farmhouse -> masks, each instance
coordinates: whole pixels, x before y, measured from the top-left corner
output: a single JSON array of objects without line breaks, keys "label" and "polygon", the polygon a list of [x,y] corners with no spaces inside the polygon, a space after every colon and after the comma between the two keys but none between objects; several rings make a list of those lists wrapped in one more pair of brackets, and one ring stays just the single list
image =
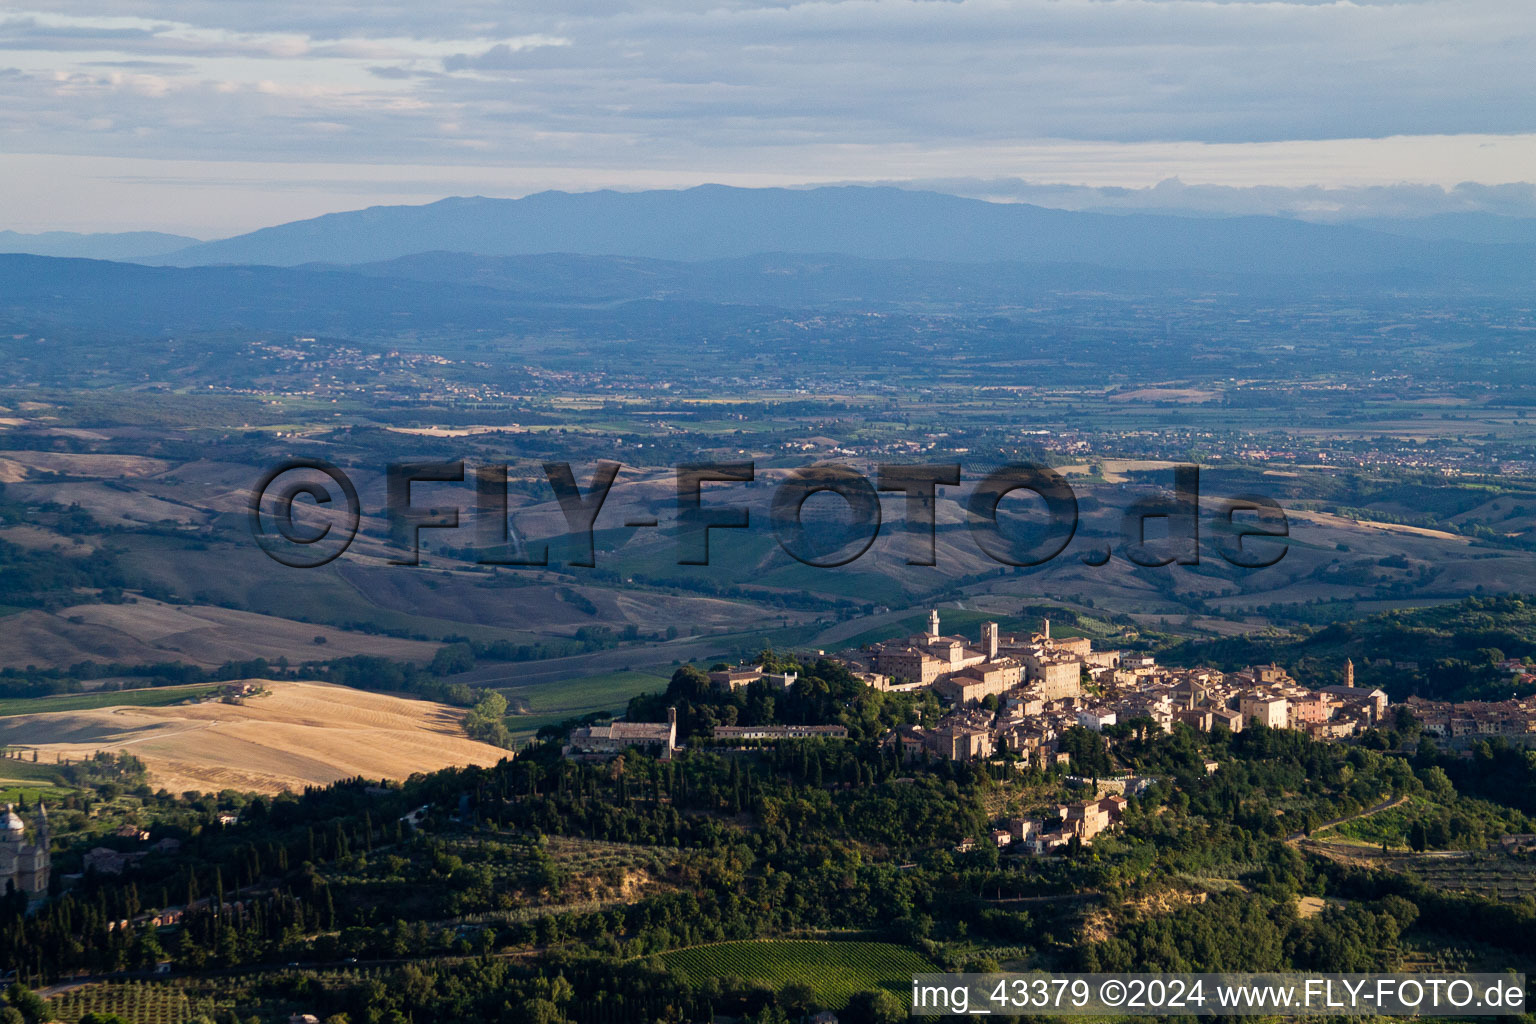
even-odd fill
[{"label": "farmhouse", "polygon": [[664,723],[646,723],[614,722],[607,725],[592,725],[574,729],[563,752],[568,759],[599,760],[614,757],[630,747],[636,747],[668,760],[678,750],[676,708],[668,708],[668,721]]}]

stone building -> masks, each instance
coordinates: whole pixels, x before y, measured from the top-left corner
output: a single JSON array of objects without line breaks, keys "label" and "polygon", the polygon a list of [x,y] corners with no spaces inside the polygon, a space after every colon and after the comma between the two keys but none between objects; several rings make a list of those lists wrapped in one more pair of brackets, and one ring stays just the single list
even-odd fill
[{"label": "stone building", "polygon": [[961,705],[1004,693],[1023,683],[1047,700],[1058,700],[1080,695],[1083,659],[1092,652],[1087,638],[1049,639],[1048,629],[1026,636],[1001,634],[997,622],[982,623],[979,642],[974,644],[962,637],[942,635],[938,610],[931,610],[927,633],[872,646],[874,670],[887,679],[881,689],[908,689],[932,686],[940,695]]},{"label": "stone building", "polygon": [[664,723],[618,722],[580,727],[573,730],[563,752],[566,757],[578,759],[604,759],[616,756],[631,746],[669,760],[679,748],[677,742],[677,712],[674,706],[668,709],[668,721]]},{"label": "stone building", "polygon": [[51,867],[48,821],[45,807],[40,802],[35,819],[36,843],[26,842],[25,824],[9,803],[0,817],[0,878],[7,892],[15,890],[36,898],[47,893]]}]

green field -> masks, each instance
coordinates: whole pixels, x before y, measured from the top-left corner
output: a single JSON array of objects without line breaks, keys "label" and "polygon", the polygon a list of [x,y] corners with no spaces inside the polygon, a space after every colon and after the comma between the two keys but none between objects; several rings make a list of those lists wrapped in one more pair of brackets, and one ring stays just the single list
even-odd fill
[{"label": "green field", "polygon": [[29,783],[50,787],[58,782],[58,770],[53,764],[32,762],[28,754],[25,760],[9,757],[0,757],[0,781]]},{"label": "green field", "polygon": [[938,969],[909,948],[888,943],[850,941],[771,940],[722,943],[677,950],[660,956],[668,966],[686,973],[695,982],[711,977],[731,976],[769,986],[776,990],[794,981],[808,985],[828,1008],[842,1009],[853,995],[864,990],[885,989],[901,996],[909,991],[913,974],[934,972]]},{"label": "green field", "polygon": [[0,759],[0,803],[24,803],[31,805],[40,799],[52,800],[72,792],[72,789],[60,788],[62,782],[58,769],[51,764],[35,763],[6,757]]},{"label": "green field", "polygon": [[179,703],[188,699],[210,695],[218,691],[219,686],[204,684],[187,685],[26,698],[0,699],[0,717],[33,714],[84,710],[115,706],[160,707]]},{"label": "green field", "polygon": [[784,555],[782,565],[772,565],[752,582],[793,592],[803,592],[849,598],[862,603],[901,604],[908,599],[901,584],[887,575],[868,569],[860,569],[857,562],[834,568],[822,568],[801,564]]},{"label": "green field", "polygon": [[513,736],[519,739],[531,738],[542,726],[556,724],[566,719],[601,711],[622,712],[631,697],[647,692],[658,692],[666,688],[670,677],[657,671],[623,670],[572,679],[521,686],[514,685],[498,688],[514,706],[519,702],[526,706],[526,711],[508,716],[506,723]]}]

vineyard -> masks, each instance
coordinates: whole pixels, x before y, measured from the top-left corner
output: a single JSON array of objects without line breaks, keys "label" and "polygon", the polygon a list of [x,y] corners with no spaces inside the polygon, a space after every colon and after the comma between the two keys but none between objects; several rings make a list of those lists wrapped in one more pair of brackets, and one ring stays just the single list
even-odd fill
[{"label": "vineyard", "polygon": [[310,1006],[293,998],[301,977],[328,988],[344,987],[372,979],[381,980],[388,976],[384,968],[359,967],[315,972],[265,972],[205,978],[181,978],[86,984],[49,998],[50,1020],[65,1024],[77,1024],[85,1014],[115,1015],[132,1024],[189,1024],[200,1019],[233,1019],[237,1010],[241,1020],[253,1015],[262,1020],[286,1020],[290,1013],[308,1011]]},{"label": "vineyard", "polygon": [[114,1014],[134,1024],[182,1024],[200,1014],[210,1014],[221,1008],[215,1000],[205,997],[194,997],[182,986],[172,983],[127,982],[110,984],[93,984],[60,994],[49,1001],[52,1018],[64,1024],[75,1024],[86,1014]]},{"label": "vineyard", "polygon": [[909,989],[913,974],[933,972],[937,969],[911,949],[883,942],[771,940],[721,943],[678,950],[661,955],[667,966],[685,973],[692,980],[730,976],[778,989],[792,982],[805,983],[828,1008],[841,1009],[856,992],[883,988],[900,994]]},{"label": "vineyard", "polygon": [[1406,872],[1428,885],[1444,891],[1470,893],[1507,902],[1516,902],[1536,895],[1536,862],[1497,855],[1475,855],[1465,858],[1416,858],[1405,868]]}]

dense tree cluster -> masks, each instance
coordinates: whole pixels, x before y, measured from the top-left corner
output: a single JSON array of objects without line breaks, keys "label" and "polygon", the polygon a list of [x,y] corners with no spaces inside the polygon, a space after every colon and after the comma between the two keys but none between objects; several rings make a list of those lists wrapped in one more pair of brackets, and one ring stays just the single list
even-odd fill
[{"label": "dense tree cluster", "polygon": [[1530,659],[1536,656],[1536,605],[1516,596],[1471,597],[1453,604],[1392,611],[1354,621],[1332,622],[1319,629],[1301,627],[1295,635],[1260,634],[1185,642],[1164,653],[1163,660],[1175,664],[1207,664],[1227,668],[1274,662],[1288,667],[1296,677],[1323,683],[1342,683],[1341,668],[1346,657],[1355,661],[1357,685],[1382,687],[1395,701],[1414,695],[1437,700],[1503,700],[1523,691],[1500,664],[1507,658]]}]

